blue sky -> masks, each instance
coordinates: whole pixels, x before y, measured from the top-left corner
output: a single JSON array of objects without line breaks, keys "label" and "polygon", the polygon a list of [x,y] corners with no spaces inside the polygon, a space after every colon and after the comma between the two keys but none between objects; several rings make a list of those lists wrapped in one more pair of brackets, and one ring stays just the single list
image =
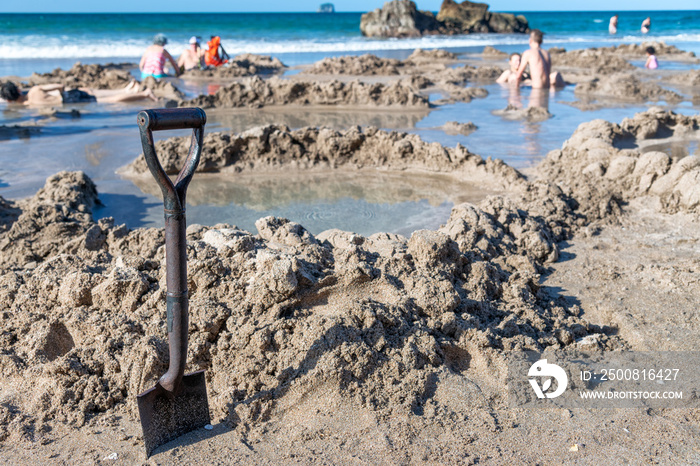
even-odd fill
[{"label": "blue sky", "polygon": [[[190,0],[121,0],[117,2],[98,2],[94,0],[32,0],[30,9],[22,2],[3,0],[0,4],[0,12],[202,12],[209,11],[232,12],[266,12],[315,11],[319,4],[329,0],[260,0],[255,1],[227,0],[209,0],[197,2]],[[572,0],[556,3],[551,0],[491,0],[491,11],[550,11],[554,3],[558,11],[614,11],[637,10],[697,10],[700,6],[697,0],[668,0],[661,2],[657,0],[621,0],[617,1],[603,0]],[[338,11],[365,12],[379,7],[385,2],[381,0],[330,0]],[[418,9],[435,11],[439,10],[441,0],[417,0]]]}]

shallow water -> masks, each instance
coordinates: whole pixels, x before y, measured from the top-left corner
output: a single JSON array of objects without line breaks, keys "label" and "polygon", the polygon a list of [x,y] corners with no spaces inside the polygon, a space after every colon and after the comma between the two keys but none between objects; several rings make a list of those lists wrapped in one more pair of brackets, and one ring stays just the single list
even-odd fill
[{"label": "shallow water", "polygon": [[[204,224],[229,223],[255,233],[254,223],[259,218],[270,215],[288,218],[303,224],[313,234],[332,228],[338,228],[364,235],[385,231],[409,236],[413,230],[426,228],[435,229],[446,221],[453,205],[464,202],[477,202],[490,192],[443,175],[398,173],[375,170],[361,170],[357,172],[328,172],[221,175],[201,174],[196,175],[187,191],[188,223]],[[151,177],[141,177],[133,180],[136,187],[148,195],[141,200],[138,191],[132,190],[127,193],[109,193],[100,196],[104,204],[96,213],[99,217],[110,216],[127,221],[130,226],[158,226],[162,224],[163,208],[158,196],[159,188]]]},{"label": "shallow water", "polygon": [[[206,224],[229,223],[254,232],[254,220],[265,215],[284,216],[301,223],[315,233],[328,228],[341,228],[363,234],[385,231],[407,234],[416,229],[435,228],[446,221],[453,205],[463,201],[477,202],[489,193],[476,187],[457,183],[451,179],[377,172],[354,176],[346,174],[242,175],[229,179],[197,175],[189,192],[188,222]],[[209,110],[206,131],[240,131],[266,124],[286,125],[293,129],[305,126],[328,126],[341,130],[356,125],[417,133],[425,140],[453,147],[459,143],[483,157],[498,158],[519,169],[536,165],[549,151],[560,147],[581,123],[597,118],[618,122],[655,104],[608,103],[610,107],[583,111],[568,104],[577,100],[571,86],[548,95],[548,103],[552,118],[542,122],[507,120],[493,113],[510,104],[525,107],[531,104],[531,90],[524,87],[517,96],[509,88],[495,84],[483,86],[490,92],[487,98],[418,110],[342,110],[315,108]],[[49,176],[61,170],[84,170],[96,183],[104,206],[96,211],[96,217],[113,216],[118,223],[127,223],[130,227],[162,225],[162,200],[150,180],[135,183],[116,174],[117,169],[131,162],[142,151],[135,117],[144,103],[106,105],[90,104],[71,105],[62,110],[80,109],[82,118],[45,118],[35,109],[10,107],[0,103],[2,125],[33,125],[28,138],[20,139],[5,132],[0,135],[0,196],[15,199],[33,195]],[[76,60],[66,59],[40,59],[0,64],[44,71],[60,66],[68,69]],[[275,55],[288,65],[308,64],[330,54],[310,51]],[[674,142],[643,150],[661,150],[675,157],[697,152],[697,142]],[[217,86],[198,81],[174,80],[174,84],[190,95],[215,92]],[[478,130],[467,136],[447,134],[440,128],[449,121],[476,123]],[[604,39],[592,40],[584,38],[577,42],[549,42],[548,46],[563,45],[569,48],[609,45]],[[377,55],[405,59],[413,50],[396,48],[377,51]],[[465,57],[481,51],[482,46],[465,46],[448,49]],[[687,101],[672,108],[679,113],[694,114],[698,109]],[[523,49],[522,43],[507,41],[497,47],[507,52]],[[689,64],[664,62],[663,66],[670,70],[689,69]],[[155,133],[156,139],[189,134],[182,132]],[[693,50],[700,42],[692,41],[678,46]],[[105,63],[100,57],[85,60]],[[443,97],[435,94],[430,101]]]},{"label": "shallow water", "polygon": [[[463,201],[477,202],[490,193],[477,187],[454,182],[451,178],[390,173],[374,171],[353,175],[345,173],[308,174],[239,175],[229,178],[197,174],[189,191],[188,222],[206,224],[229,223],[254,232],[254,220],[267,215],[282,216],[301,223],[315,234],[329,228],[339,228],[366,235],[383,230],[408,235],[416,229],[437,227],[446,221],[453,205]],[[647,105],[621,105],[584,112],[565,103],[575,101],[573,86],[549,95],[549,109],[554,117],[539,123],[507,120],[493,113],[506,107],[509,102],[525,106],[529,105],[530,89],[522,89],[519,96],[511,94],[509,89],[495,84],[484,86],[490,93],[487,98],[416,111],[362,111],[319,109],[250,109],[209,111],[207,131],[233,130],[237,133],[261,124],[281,124],[292,128],[327,125],[341,130],[356,125],[415,132],[425,140],[453,147],[459,143],[483,157],[500,158],[518,169],[535,165],[551,150],[560,147],[580,123],[600,118],[618,122],[646,109]],[[71,105],[82,112],[81,118],[44,118],[34,109],[4,107],[3,125],[35,123],[38,130],[28,138],[0,141],[3,164],[0,170],[0,195],[7,198],[21,198],[34,194],[49,176],[61,170],[83,170],[96,182],[104,206],[96,209],[96,217],[113,216],[118,223],[127,223],[130,227],[162,225],[162,201],[153,181],[149,179],[134,182],[116,175],[117,169],[131,162],[141,151],[135,116],[142,106],[138,104],[104,105],[92,104]],[[440,127],[448,121],[475,122],[479,129],[468,136],[446,134]],[[678,155],[683,142],[657,148]],[[695,113],[696,109],[687,102],[673,109],[683,113]],[[185,131],[155,133],[156,139],[189,134]]]}]

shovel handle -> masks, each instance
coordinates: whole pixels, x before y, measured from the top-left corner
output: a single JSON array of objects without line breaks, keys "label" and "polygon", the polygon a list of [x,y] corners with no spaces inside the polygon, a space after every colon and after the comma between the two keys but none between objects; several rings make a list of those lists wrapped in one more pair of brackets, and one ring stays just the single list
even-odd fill
[{"label": "shovel handle", "polygon": [[[186,218],[185,214],[186,190],[200,160],[206,115],[201,108],[184,108],[180,109],[161,109],[141,111],[137,117],[145,159],[150,170],[163,192],[165,219],[166,273],[167,292],[166,296],[168,337],[169,343],[169,370],[161,377],[159,384],[167,391],[175,394],[179,391],[187,360],[188,326],[187,256],[186,247]],[[174,184],[165,172],[159,161],[155,150],[152,131],[181,129],[192,128],[193,132],[188,156]]]}]

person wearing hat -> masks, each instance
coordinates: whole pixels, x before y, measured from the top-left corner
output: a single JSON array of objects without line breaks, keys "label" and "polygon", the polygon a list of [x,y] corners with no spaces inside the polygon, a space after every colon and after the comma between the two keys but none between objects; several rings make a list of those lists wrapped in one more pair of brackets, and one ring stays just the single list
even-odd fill
[{"label": "person wearing hat", "polygon": [[195,68],[200,69],[204,68],[204,52],[200,46],[199,37],[194,36],[189,39],[189,47],[183,51],[179,58],[177,63],[180,70],[184,72]]},{"label": "person wearing hat", "polygon": [[167,38],[162,34],[157,34],[154,38],[152,45],[148,47],[141,59],[139,65],[142,75],[142,80],[150,76],[158,79],[169,76],[164,71],[166,60],[172,64],[176,75],[180,75],[179,67],[173,58],[164,47],[167,43]]}]

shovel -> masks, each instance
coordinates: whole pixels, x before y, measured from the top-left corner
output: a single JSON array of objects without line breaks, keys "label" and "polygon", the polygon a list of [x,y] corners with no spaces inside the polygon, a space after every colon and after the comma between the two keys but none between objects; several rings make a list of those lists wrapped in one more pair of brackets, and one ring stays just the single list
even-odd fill
[{"label": "shovel", "polygon": [[[154,387],[138,395],[137,400],[147,457],[156,448],[186,433],[210,423],[210,418],[204,372],[199,371],[184,375],[187,358],[188,332],[188,303],[185,202],[187,188],[200,159],[206,115],[201,108],[183,108],[179,109],[162,109],[141,111],[137,117],[145,159],[150,170],[163,192],[165,216],[166,273],[167,291],[167,323],[169,347],[169,368]],[[193,132],[189,154],[174,184],[167,175],[158,160],[155,150],[152,131],[180,129],[192,128]]]}]

